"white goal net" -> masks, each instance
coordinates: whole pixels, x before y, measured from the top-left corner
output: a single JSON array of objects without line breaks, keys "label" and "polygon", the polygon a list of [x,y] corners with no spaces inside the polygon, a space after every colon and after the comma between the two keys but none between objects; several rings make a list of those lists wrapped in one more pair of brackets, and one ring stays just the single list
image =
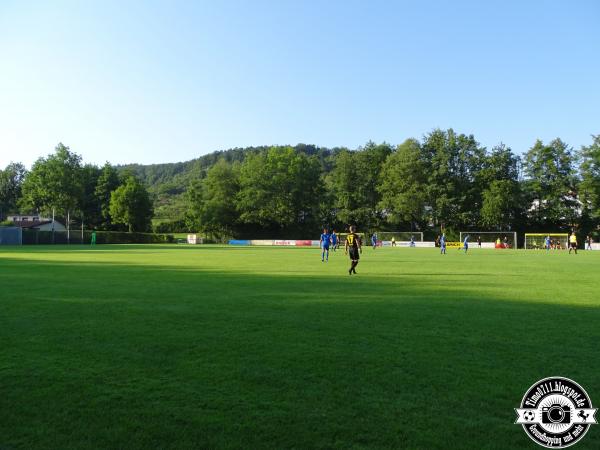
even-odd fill
[{"label": "white goal net", "polygon": [[538,249],[559,250],[566,250],[568,247],[568,233],[526,233],[525,236],[525,244],[524,242],[525,249]]},{"label": "white goal net", "polygon": [[[401,243],[412,243],[423,242],[423,232],[389,231],[383,231],[381,232],[376,232],[377,238],[377,245],[384,246],[389,246],[398,243],[398,245]],[[373,245],[372,244],[371,237],[370,235],[369,240],[369,244]]]}]

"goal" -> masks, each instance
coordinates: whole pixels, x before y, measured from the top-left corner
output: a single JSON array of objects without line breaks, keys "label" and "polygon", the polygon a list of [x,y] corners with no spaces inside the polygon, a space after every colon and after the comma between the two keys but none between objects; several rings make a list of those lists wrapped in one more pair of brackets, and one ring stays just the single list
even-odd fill
[{"label": "goal", "polygon": [[[343,247],[345,246],[346,238],[347,237],[349,233],[336,233],[338,238],[337,243],[338,246]],[[369,246],[370,245],[370,241],[371,240],[367,241],[367,237],[365,233],[356,233],[359,237],[361,241],[361,245],[365,246]]]},{"label": "goal", "polygon": [[481,248],[498,248],[505,249],[503,248],[517,249],[517,233],[513,231],[496,231],[492,232],[488,231],[471,231],[467,232],[460,232],[460,242],[462,243],[467,235],[469,235],[470,248],[479,248],[478,242],[481,241]]},{"label": "goal", "polygon": [[556,250],[568,248],[568,233],[525,233],[525,249],[544,249],[546,246],[545,241],[547,236],[551,237],[550,238],[551,244],[551,249],[556,249]]},{"label": "goal", "polygon": [[378,241],[385,242],[391,242],[393,237],[396,242],[410,242],[412,237],[413,242],[423,242],[423,232],[399,231],[380,231],[376,232]]}]

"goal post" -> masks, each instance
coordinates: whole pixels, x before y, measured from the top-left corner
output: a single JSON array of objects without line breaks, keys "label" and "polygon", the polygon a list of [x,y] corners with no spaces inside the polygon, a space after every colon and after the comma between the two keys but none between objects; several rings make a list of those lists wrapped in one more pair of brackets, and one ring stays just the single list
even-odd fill
[{"label": "goal post", "polygon": [[514,231],[460,231],[460,242],[462,243],[467,235],[469,235],[470,248],[479,248],[478,242],[481,242],[481,248],[494,248],[505,249],[503,248],[513,249],[517,249],[517,233]]},{"label": "goal post", "polygon": [[391,242],[393,238],[397,242],[409,242],[412,240],[415,242],[423,242],[424,237],[423,232],[409,231],[376,231],[378,241],[385,242]]},{"label": "goal post", "polygon": [[569,233],[525,233],[524,249],[542,249],[546,248],[546,237],[550,237],[550,249],[568,249],[568,241]]}]

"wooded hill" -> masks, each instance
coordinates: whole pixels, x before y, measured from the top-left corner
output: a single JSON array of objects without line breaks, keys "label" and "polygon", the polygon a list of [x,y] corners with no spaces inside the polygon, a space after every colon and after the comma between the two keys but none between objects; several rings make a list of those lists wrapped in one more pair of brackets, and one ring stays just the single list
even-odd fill
[{"label": "wooded hill", "polygon": [[[130,170],[145,183],[154,201],[155,223],[182,220],[188,209],[188,202],[185,194],[193,181],[202,179],[206,176],[207,172],[219,159],[223,159],[230,163],[241,162],[249,155],[267,151],[271,147],[265,146],[238,148],[216,151],[185,162],[154,164],[147,165],[137,164],[120,165],[116,167],[122,174]],[[343,149],[339,148],[330,149],[313,145],[298,144],[292,147],[295,151],[306,154],[307,156],[316,155],[322,163],[324,169],[330,171],[333,167],[333,160],[330,156]]]}]

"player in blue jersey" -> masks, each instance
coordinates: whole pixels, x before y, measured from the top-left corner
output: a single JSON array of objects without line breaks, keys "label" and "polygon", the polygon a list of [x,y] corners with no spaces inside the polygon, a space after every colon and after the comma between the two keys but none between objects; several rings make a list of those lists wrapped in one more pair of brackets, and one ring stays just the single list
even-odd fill
[{"label": "player in blue jersey", "polygon": [[377,245],[377,234],[375,233],[374,232],[371,238],[373,249],[375,249]]},{"label": "player in blue jersey", "polygon": [[441,250],[440,253],[442,254],[446,254],[446,237],[444,232],[440,237],[439,242]]},{"label": "player in blue jersey", "polygon": [[549,235],[548,234],[545,238],[545,247],[548,252],[551,249],[552,243],[551,239]]},{"label": "player in blue jersey", "polygon": [[[468,250],[468,241],[470,237],[470,235],[467,235],[464,239],[462,250],[463,248],[465,251],[466,254]],[[461,249],[459,246],[459,250]]]},{"label": "player in blue jersey", "polygon": [[338,244],[338,237],[335,231],[336,230],[332,230],[331,237],[331,242],[333,251],[336,251]]},{"label": "player in blue jersey", "polygon": [[322,251],[322,262],[327,261],[328,261],[330,242],[331,244],[331,236],[328,232],[328,231],[326,227],[320,237],[320,244]]}]

